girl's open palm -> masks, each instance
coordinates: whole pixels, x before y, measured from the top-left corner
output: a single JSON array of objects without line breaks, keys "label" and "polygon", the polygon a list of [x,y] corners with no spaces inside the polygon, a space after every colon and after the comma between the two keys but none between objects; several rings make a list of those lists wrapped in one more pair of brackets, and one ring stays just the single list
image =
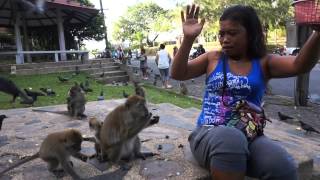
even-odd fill
[{"label": "girl's open palm", "polygon": [[190,10],[190,5],[188,5],[186,11],[185,16],[183,11],[181,11],[181,17],[183,30],[184,36],[188,37],[193,38],[197,37],[201,32],[202,29],[205,22],[204,18],[203,20],[202,18],[200,22],[198,22],[199,11],[200,9],[198,5],[197,7],[193,4]]}]

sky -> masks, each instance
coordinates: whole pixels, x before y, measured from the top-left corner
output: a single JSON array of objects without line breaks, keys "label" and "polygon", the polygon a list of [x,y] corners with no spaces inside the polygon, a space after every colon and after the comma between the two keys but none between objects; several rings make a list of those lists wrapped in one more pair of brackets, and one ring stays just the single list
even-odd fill
[{"label": "sky", "polygon": [[[128,7],[140,2],[145,2],[151,0],[102,0],[102,4],[104,11],[106,24],[108,29],[108,39],[111,39],[113,23],[117,21],[119,17],[123,15],[126,11]],[[157,3],[159,6],[165,9],[171,9],[175,7],[176,3],[187,2],[191,3],[193,1],[191,0],[154,0],[153,2]],[[85,41],[86,47],[89,50],[97,49],[102,51],[105,47],[105,43],[104,40],[102,41],[97,42],[92,40],[93,41]],[[90,2],[94,4],[96,9],[100,9],[100,0],[90,0]]]}]

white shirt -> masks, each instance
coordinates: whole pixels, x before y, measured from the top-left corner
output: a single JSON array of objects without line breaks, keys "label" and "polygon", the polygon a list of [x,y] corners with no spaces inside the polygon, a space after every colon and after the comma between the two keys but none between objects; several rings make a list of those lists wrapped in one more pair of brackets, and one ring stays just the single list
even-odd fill
[{"label": "white shirt", "polygon": [[169,62],[170,60],[168,56],[169,56],[168,52],[164,49],[161,50],[157,52],[159,53],[157,53],[159,58],[158,63],[158,68],[160,69],[164,69],[169,68]]}]

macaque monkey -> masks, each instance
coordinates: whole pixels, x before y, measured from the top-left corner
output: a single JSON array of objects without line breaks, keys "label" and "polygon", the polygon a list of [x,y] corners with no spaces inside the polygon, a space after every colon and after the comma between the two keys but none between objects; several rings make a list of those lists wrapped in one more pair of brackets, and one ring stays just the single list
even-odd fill
[{"label": "macaque monkey", "polygon": [[[145,98],[145,92],[144,88],[139,85],[138,82],[133,82],[135,90],[135,94]],[[125,90],[123,90],[123,96],[124,98],[128,98],[130,95],[125,92]]]},{"label": "macaque monkey", "polygon": [[[101,152],[104,161],[106,156],[110,161],[114,163],[118,163],[122,159],[130,160],[134,158],[140,158],[145,159],[145,155],[140,152],[141,148],[141,144],[138,135],[139,132],[150,125],[158,123],[159,117],[152,119],[152,113],[149,112],[146,106],[146,102],[144,98],[137,95],[133,95],[128,97],[128,98],[124,104],[120,105],[108,114],[103,123],[101,128],[99,137],[100,137]],[[153,153],[149,153],[150,155],[154,155]]]},{"label": "macaque monkey", "polygon": [[48,164],[48,170],[53,173],[57,173],[59,171],[58,166],[61,165],[64,171],[71,175],[73,179],[81,179],[79,175],[78,176],[72,167],[72,163],[69,158],[72,156],[78,157],[81,156],[80,151],[81,150],[82,136],[80,132],[74,129],[64,130],[66,131],[56,132],[48,135],[41,144],[39,152],[29,157],[22,160],[0,172],[0,177],[9,171],[25,163],[35,159],[40,158]]},{"label": "macaque monkey", "polygon": [[39,109],[32,109],[33,111],[40,112],[46,112],[59,114],[68,115],[72,117],[76,117],[81,119],[87,117],[84,113],[85,109],[85,105],[86,101],[84,93],[78,83],[74,83],[76,84],[69,90],[69,97],[67,97],[67,107],[68,111],[51,111]]},{"label": "macaque monkey", "polygon": [[79,83],[75,83],[75,84],[69,91],[69,97],[67,98],[67,102],[68,106],[67,106],[69,114],[73,117],[78,116],[82,118],[87,116],[84,114],[85,109],[85,105],[86,101],[84,93],[81,88],[78,84]]},{"label": "macaque monkey", "polygon": [[135,90],[135,94],[144,98],[147,98],[145,96],[145,92],[144,88],[139,85],[138,82],[133,82],[134,84]]},{"label": "macaque monkey", "polygon": [[180,82],[179,87],[180,85],[180,93],[183,95],[187,95],[188,94],[188,90],[186,84],[184,82]]},{"label": "macaque monkey", "polygon": [[102,160],[101,154],[100,139],[100,135],[101,129],[103,125],[103,122],[102,122],[98,120],[94,117],[91,117],[89,120],[89,125],[90,129],[95,131],[95,135],[94,139],[90,138],[84,138],[84,140],[91,141],[93,141],[95,143],[95,147],[96,155],[98,159]]}]

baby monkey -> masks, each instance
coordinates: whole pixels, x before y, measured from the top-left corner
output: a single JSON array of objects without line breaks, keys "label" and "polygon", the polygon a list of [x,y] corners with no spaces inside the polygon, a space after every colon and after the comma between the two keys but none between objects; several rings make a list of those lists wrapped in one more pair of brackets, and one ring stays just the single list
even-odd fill
[{"label": "baby monkey", "polygon": [[80,157],[82,156],[80,153],[82,141],[82,136],[80,132],[74,129],[64,130],[66,131],[56,132],[48,135],[41,144],[39,152],[29,157],[22,160],[0,172],[0,177],[4,175],[7,172],[25,163],[35,159],[40,158],[47,163],[49,171],[55,174],[59,172],[58,166],[61,165],[64,171],[71,175],[73,179],[82,179],[76,173],[72,167],[72,163],[70,160],[70,156]]},{"label": "baby monkey", "polygon": [[100,142],[100,136],[101,128],[103,124],[104,123],[100,121],[95,117],[90,117],[89,120],[89,126],[90,130],[96,131],[95,132],[95,137],[93,138],[87,137],[89,138],[84,138],[84,141],[91,141],[95,143],[95,147],[96,155],[97,159],[102,161],[101,153]]}]

